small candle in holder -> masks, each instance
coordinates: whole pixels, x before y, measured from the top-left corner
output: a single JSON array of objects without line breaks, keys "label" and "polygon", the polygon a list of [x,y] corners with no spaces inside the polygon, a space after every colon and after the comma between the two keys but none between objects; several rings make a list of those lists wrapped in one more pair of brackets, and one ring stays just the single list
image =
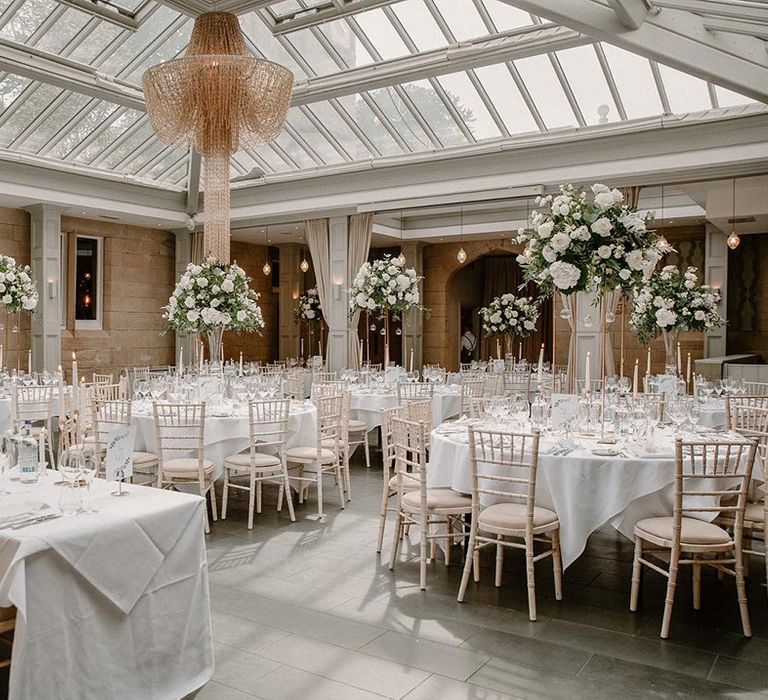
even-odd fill
[{"label": "small candle in holder", "polygon": [[496,349],[497,359],[501,359],[501,348],[500,339],[496,338]]},{"label": "small candle in holder", "polygon": [[651,349],[652,348],[648,347],[647,356],[647,367],[646,374],[649,375],[651,374]]},{"label": "small candle in holder", "polygon": [[31,375],[32,373],[32,352],[30,348],[28,351],[28,374]]},{"label": "small candle in holder", "polygon": [[635,399],[637,399],[639,388],[639,358],[636,358],[634,370],[633,383],[633,395]]},{"label": "small candle in holder", "polygon": [[542,343],[539,356],[538,365],[538,384],[543,386],[543,369],[544,355],[545,345]]},{"label": "small candle in holder", "polygon": [[240,351],[239,356],[239,373],[242,377],[243,373],[243,353],[244,352]]},{"label": "small candle in holder", "polygon": [[586,355],[585,366],[585,389],[587,394],[591,393],[591,352],[588,351]]},{"label": "small candle in holder", "polygon": [[687,354],[686,377],[686,383],[690,385],[691,377],[691,354],[689,351]]},{"label": "small candle in holder", "polygon": [[677,345],[677,369],[678,375],[682,375],[681,347],[680,342],[678,342]]}]

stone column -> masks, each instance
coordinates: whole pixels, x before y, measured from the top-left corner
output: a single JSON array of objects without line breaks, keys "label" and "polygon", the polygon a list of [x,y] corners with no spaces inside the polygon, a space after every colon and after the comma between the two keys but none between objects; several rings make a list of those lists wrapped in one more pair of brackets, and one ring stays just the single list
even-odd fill
[{"label": "stone column", "polygon": [[[300,326],[295,320],[294,313],[297,300],[302,290],[303,274],[300,269],[302,246],[293,243],[279,245],[280,263],[280,277],[278,309],[279,327],[279,359],[283,360],[289,357],[299,357],[299,350]],[[310,354],[317,353],[315,348]],[[271,328],[264,332],[273,332]],[[306,353],[309,348],[304,348]]]},{"label": "stone column", "polygon": [[[414,352],[414,359],[413,363],[414,369],[421,369],[423,362],[423,312],[419,310],[411,310],[406,315],[404,321],[404,334],[402,350],[403,355],[401,363],[404,368],[410,369],[410,359],[411,347]],[[400,247],[406,259],[406,266],[414,268],[419,276],[423,276],[424,266],[424,243],[405,243]],[[420,285],[420,298],[424,304],[423,281]]]},{"label": "stone column", "polygon": [[[39,296],[38,305],[32,316],[31,326],[32,330],[31,345],[34,371],[46,370],[53,371],[61,364],[61,308],[62,282],[60,278],[61,264],[61,215],[63,209],[44,204],[36,204],[26,208],[31,214],[31,264]],[[21,366],[26,366],[25,358],[21,358]]]},{"label": "stone column", "polygon": [[348,249],[348,237],[349,233],[348,218],[344,217],[333,217],[329,219],[329,260],[330,278],[329,282],[330,296],[330,307],[325,315],[329,330],[329,337],[327,347],[328,356],[327,361],[330,370],[339,370],[345,368],[349,365],[347,337],[347,315],[348,307],[346,290],[348,286],[347,271]]},{"label": "stone column", "polygon": [[[175,276],[174,285],[178,281],[185,271],[187,266],[192,260],[192,233],[188,231],[175,231]],[[179,352],[182,347],[184,348],[184,361],[185,367],[195,356],[194,351],[191,345],[189,336],[176,334],[175,347],[174,364],[178,363]]]},{"label": "stone column", "polygon": [[[710,224],[707,224],[706,229],[705,249],[704,282],[720,291],[721,299],[717,312],[727,321],[727,290],[728,268],[728,254],[729,250],[726,243],[727,235]],[[725,356],[727,352],[726,342],[727,338],[727,326],[713,328],[705,333],[704,344],[704,358],[711,357]]]}]

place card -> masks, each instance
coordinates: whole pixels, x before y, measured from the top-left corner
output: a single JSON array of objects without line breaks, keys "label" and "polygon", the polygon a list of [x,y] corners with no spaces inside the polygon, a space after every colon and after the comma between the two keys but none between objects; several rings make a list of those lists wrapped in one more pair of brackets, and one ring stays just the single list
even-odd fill
[{"label": "place card", "polygon": [[105,461],[106,477],[107,481],[120,481],[132,475],[135,434],[135,427],[121,426],[115,428],[108,434],[106,442],[106,457]]},{"label": "place card", "polygon": [[572,394],[553,394],[551,401],[551,418],[552,428],[556,430],[564,427],[567,423],[572,422],[579,416],[579,399],[578,395]]}]

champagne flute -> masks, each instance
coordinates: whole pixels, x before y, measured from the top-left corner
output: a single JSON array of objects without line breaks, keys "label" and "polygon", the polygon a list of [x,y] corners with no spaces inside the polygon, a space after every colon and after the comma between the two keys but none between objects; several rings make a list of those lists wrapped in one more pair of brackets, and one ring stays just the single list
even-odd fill
[{"label": "champagne flute", "polygon": [[93,450],[82,450],[82,458],[80,462],[80,474],[82,482],[80,488],[82,512],[88,514],[99,512],[91,506],[90,491],[91,483],[95,477],[98,471],[99,461],[96,454]]}]

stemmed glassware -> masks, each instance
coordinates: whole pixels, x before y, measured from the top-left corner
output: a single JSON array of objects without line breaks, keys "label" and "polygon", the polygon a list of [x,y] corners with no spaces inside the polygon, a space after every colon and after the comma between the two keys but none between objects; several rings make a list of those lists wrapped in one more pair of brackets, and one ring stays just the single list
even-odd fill
[{"label": "stemmed glassware", "polygon": [[7,435],[0,438],[0,496],[9,494],[10,492],[6,486],[6,482],[11,465],[11,450],[12,446],[10,436]]},{"label": "stemmed glassware", "polygon": [[675,435],[678,436],[680,435],[681,426],[684,424],[688,417],[688,408],[687,403],[684,398],[670,397],[666,410],[668,418],[675,424]]},{"label": "stemmed glassware", "polygon": [[60,494],[59,508],[62,514],[67,516],[74,515],[79,512],[81,504],[75,488],[76,483],[80,477],[81,472],[82,450],[71,448],[66,450],[59,456],[58,469],[66,483]]},{"label": "stemmed glassware", "polygon": [[82,482],[80,492],[81,496],[82,512],[87,514],[99,512],[92,507],[90,500],[90,486],[98,471],[99,460],[93,450],[83,450],[80,465],[80,475]]}]

